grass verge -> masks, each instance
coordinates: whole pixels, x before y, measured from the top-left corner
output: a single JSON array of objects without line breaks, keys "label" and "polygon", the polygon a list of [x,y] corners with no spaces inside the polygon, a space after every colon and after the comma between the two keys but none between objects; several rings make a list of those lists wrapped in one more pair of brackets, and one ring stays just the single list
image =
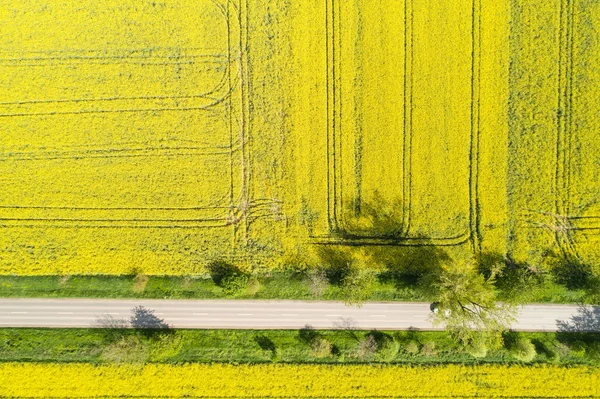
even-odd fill
[{"label": "grass verge", "polygon": [[[118,298],[217,299],[232,298],[223,288],[216,284],[210,276],[194,277],[139,276],[0,276],[0,297],[77,298]],[[258,287],[237,293],[233,298],[239,299],[344,300],[341,287],[328,284],[320,289],[315,289],[313,282],[303,274],[289,271],[282,271],[258,278]],[[374,283],[369,300],[378,301],[430,301],[434,300],[409,284],[400,284],[378,279]],[[579,303],[584,300],[585,292],[581,290],[570,290],[549,280],[533,288],[529,296],[529,301],[539,303]]]},{"label": "grass verge", "polygon": [[[518,340],[528,340],[535,348],[535,356],[526,363],[538,364],[549,363],[559,365],[589,365],[600,366],[600,334],[566,333],[530,333],[508,334],[505,338],[505,346],[495,350],[489,350],[484,357],[475,357],[459,347],[446,332],[392,331],[362,331],[354,330],[322,331],[307,329],[297,331],[281,330],[171,330],[149,331],[110,329],[0,329],[0,362],[105,363],[162,363],[166,364],[203,363],[253,364],[270,362],[312,364],[398,363],[403,364],[465,364],[500,363],[504,364],[525,363],[516,357],[511,345]],[[391,342],[396,345],[384,345]]]}]

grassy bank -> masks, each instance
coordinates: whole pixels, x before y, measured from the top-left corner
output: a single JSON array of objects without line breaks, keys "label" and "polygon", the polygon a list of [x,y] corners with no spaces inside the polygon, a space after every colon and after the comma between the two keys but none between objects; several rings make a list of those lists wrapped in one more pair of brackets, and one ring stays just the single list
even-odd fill
[{"label": "grassy bank", "polygon": [[[313,299],[344,300],[342,290],[339,286],[323,283],[319,286],[304,274],[285,271],[272,273],[268,276],[258,276],[253,286],[239,292],[235,296],[230,295],[209,276],[197,277],[133,276],[0,276],[0,297],[79,298],[157,298],[182,299],[219,299],[226,298],[249,299],[290,299],[309,300]],[[373,284],[370,300],[377,301],[431,301],[434,299],[418,289],[408,281],[391,281],[380,275]],[[529,296],[529,302],[547,303],[578,303],[584,300],[585,293],[581,290],[571,290],[548,279],[542,284],[533,288]]]},{"label": "grassy bank", "polygon": [[193,363],[227,363],[231,364],[276,362],[287,363],[318,363],[329,364],[366,363],[437,364],[522,363],[514,354],[511,344],[518,338],[530,341],[535,348],[535,356],[526,362],[533,363],[548,363],[566,365],[600,365],[600,334],[548,333],[534,333],[506,334],[504,347],[489,351],[485,356],[477,357],[459,348],[446,332],[419,332],[415,331],[389,332],[372,332],[351,330],[331,331],[300,330],[295,331],[183,330],[152,331],[84,329],[0,329],[0,362],[105,363],[163,363],[170,364]]}]

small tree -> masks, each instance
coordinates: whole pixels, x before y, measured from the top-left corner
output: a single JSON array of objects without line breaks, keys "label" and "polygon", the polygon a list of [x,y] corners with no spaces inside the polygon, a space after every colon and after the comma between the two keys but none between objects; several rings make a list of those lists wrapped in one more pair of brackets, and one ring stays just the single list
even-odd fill
[{"label": "small tree", "polygon": [[309,284],[309,288],[312,296],[317,298],[322,296],[328,288],[329,284],[325,271],[321,269],[313,270],[307,273],[307,278]]},{"label": "small tree", "polygon": [[132,287],[132,291],[137,294],[143,293],[145,291],[149,278],[148,276],[144,274],[139,273],[135,275],[134,279],[134,283]]},{"label": "small tree", "polygon": [[375,337],[371,334],[366,335],[366,336],[359,340],[356,350],[356,354],[358,358],[364,361],[372,360],[377,352],[378,346]]},{"label": "small tree", "polygon": [[330,284],[339,287],[341,297],[348,306],[354,305],[359,307],[364,302],[369,299],[372,295],[376,278],[374,271],[370,269],[370,265],[367,258],[363,254],[343,248],[335,246],[320,246],[317,251],[318,257],[325,275]]},{"label": "small tree", "polygon": [[342,292],[346,305],[351,306],[360,306],[372,296],[375,282],[376,280],[375,274],[371,271],[363,268],[353,267],[348,274],[344,276],[341,286]]},{"label": "small tree", "polygon": [[559,363],[561,358],[560,353],[560,349],[559,345],[555,342],[546,340],[538,340],[533,344],[539,349],[541,354],[544,354],[547,360],[552,363]]},{"label": "small tree", "polygon": [[376,359],[381,361],[388,362],[394,361],[399,351],[400,347],[399,343],[392,338],[386,335],[378,344],[378,348],[376,356]]},{"label": "small tree", "polygon": [[260,291],[261,287],[260,281],[255,277],[251,277],[248,281],[247,286],[247,291],[248,295],[254,296],[255,295]]},{"label": "small tree", "polygon": [[298,339],[302,342],[308,345],[310,351],[313,356],[319,358],[326,357],[332,354],[333,345],[323,334],[313,329],[313,327],[307,324],[304,328],[300,329],[298,335]]},{"label": "small tree", "polygon": [[215,261],[208,266],[211,276],[215,284],[223,289],[224,296],[233,297],[243,294],[247,292],[250,276],[238,267],[225,261]]}]

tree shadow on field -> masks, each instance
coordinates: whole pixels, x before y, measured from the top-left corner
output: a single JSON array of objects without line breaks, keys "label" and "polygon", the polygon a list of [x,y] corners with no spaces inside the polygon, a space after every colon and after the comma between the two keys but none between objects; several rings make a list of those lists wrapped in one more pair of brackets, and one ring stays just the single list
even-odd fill
[{"label": "tree shadow on field", "polygon": [[352,253],[349,248],[341,246],[327,245],[317,247],[316,251],[325,275],[330,284],[335,285],[341,285],[346,277],[351,273],[354,262],[354,258]]},{"label": "tree shadow on field", "polygon": [[[377,277],[380,283],[392,285],[397,289],[422,289],[422,293],[429,294],[433,283],[437,281],[445,264],[452,260],[443,247],[436,246],[429,237],[418,237],[418,243],[415,243],[415,237],[411,237],[411,245],[403,245],[402,227],[404,223],[402,212],[398,212],[404,204],[387,201],[375,192],[376,201],[368,202],[346,206],[345,212],[359,222],[360,226],[357,230],[359,235],[346,232],[337,232],[337,236],[341,239],[340,245],[322,245],[317,248],[317,254],[327,278],[332,285],[340,286],[355,269],[366,268],[379,271]],[[375,244],[364,245],[359,241],[363,238],[375,240]],[[344,245],[344,239],[348,240],[348,244]]]},{"label": "tree shadow on field", "polygon": [[450,261],[449,255],[442,248],[434,246],[427,240],[423,238],[423,245],[419,246],[395,247],[377,247],[369,248],[367,252],[373,263],[383,269],[378,278],[383,283],[388,283],[393,284],[396,289],[411,288],[416,288],[429,289],[431,284],[435,282],[443,270],[443,265]]},{"label": "tree shadow on field", "polygon": [[544,283],[545,273],[524,263],[519,263],[510,258],[495,252],[480,254],[478,264],[479,271],[487,280],[495,273],[494,285],[499,291],[499,299],[505,301],[515,303],[524,303],[530,300],[533,290]]},{"label": "tree shadow on field", "polygon": [[357,333],[359,329],[358,323],[352,318],[348,318],[340,317],[339,320],[334,322],[333,326],[334,329],[342,331],[347,337],[356,341],[360,341],[360,337]]},{"label": "tree shadow on field", "polygon": [[372,336],[377,344],[380,345],[386,340],[388,339],[392,339],[394,338],[390,335],[385,333],[378,330],[370,330],[367,334],[368,336]]},{"label": "tree shadow on field", "polygon": [[254,340],[259,346],[262,350],[271,352],[271,356],[276,356],[277,352],[277,347],[273,341],[268,337],[264,335],[258,335],[254,337]]},{"label": "tree shadow on field", "polygon": [[570,290],[577,290],[581,289],[588,290],[595,282],[593,269],[590,265],[585,263],[578,259],[574,258],[569,259],[562,257],[556,259],[552,266],[552,273],[557,283],[563,285]]},{"label": "tree shadow on field", "polygon": [[371,199],[367,201],[356,199],[347,203],[344,207],[344,213],[349,216],[347,222],[351,231],[344,229],[339,230],[335,232],[337,236],[343,239],[353,239],[363,237],[370,237],[392,239],[402,239],[403,214],[402,210],[404,206],[403,201],[391,201],[386,199],[376,190],[370,195]]},{"label": "tree shadow on field", "polygon": [[399,342],[403,344],[403,345],[409,342],[419,342],[419,344],[421,340],[420,331],[414,327],[410,327],[409,329],[401,331],[397,331],[394,335],[394,338]]},{"label": "tree shadow on field", "polygon": [[321,336],[321,334],[317,331],[310,325],[306,325],[306,326],[299,330],[298,332],[298,336],[297,337],[299,341],[305,344],[309,345],[314,342],[317,338]]},{"label": "tree shadow on field", "polygon": [[233,276],[241,275],[245,274],[240,268],[225,261],[220,260],[211,263],[208,267],[211,277],[213,281],[217,286],[221,286],[224,279]]}]

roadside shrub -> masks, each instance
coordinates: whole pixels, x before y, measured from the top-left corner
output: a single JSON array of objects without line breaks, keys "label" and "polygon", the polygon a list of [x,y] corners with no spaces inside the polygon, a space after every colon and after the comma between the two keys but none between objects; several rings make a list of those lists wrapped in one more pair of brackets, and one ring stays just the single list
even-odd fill
[{"label": "roadside shrub", "polygon": [[586,349],[586,344],[582,341],[577,340],[568,345],[570,346],[569,347],[571,354],[577,357],[582,357],[585,355]]},{"label": "roadside shrub", "polygon": [[554,263],[552,270],[556,282],[565,286],[570,290],[584,289],[588,289],[594,280],[594,274],[591,266],[576,259],[566,259],[558,257]]},{"label": "roadside shrub", "polygon": [[71,276],[69,275],[63,275],[59,277],[58,281],[58,285],[61,287],[65,287],[71,278]]},{"label": "roadside shrub", "polygon": [[560,362],[560,355],[559,350],[547,344],[544,345],[545,353],[546,357],[549,362],[556,363]]},{"label": "roadside shrub", "polygon": [[489,269],[484,270],[485,275],[489,275],[494,267],[498,270],[494,283],[499,291],[499,297],[502,301],[515,304],[525,303],[531,300],[531,295],[535,288],[541,286],[544,281],[544,275],[528,265],[516,263],[510,260],[504,260],[491,265]]},{"label": "roadside shrub", "polygon": [[531,341],[531,340],[523,336],[519,336],[510,347],[509,351],[514,358],[520,361],[529,362],[533,360],[536,355],[536,351],[535,346]]},{"label": "roadside shrub", "polygon": [[345,353],[341,351],[339,347],[338,346],[334,344],[332,347],[331,354],[336,358],[338,362],[344,362],[345,360]]},{"label": "roadside shrub", "polygon": [[254,277],[253,277],[248,280],[247,287],[247,293],[252,296],[256,295],[260,290],[261,289],[261,285],[258,279]]},{"label": "roadside shrub", "polygon": [[532,341],[538,353],[543,354],[546,358],[548,362],[552,363],[556,363],[560,362],[561,355],[560,354],[560,345],[556,341],[548,340],[537,339],[533,339]]},{"label": "roadside shrub", "polygon": [[396,357],[400,348],[400,344],[391,336],[375,330],[370,332],[360,339],[356,349],[356,354],[358,358],[364,361],[370,361],[374,360],[386,362],[392,362]]},{"label": "roadside shrub", "polygon": [[331,342],[320,332],[314,330],[311,325],[306,325],[305,327],[299,330],[298,336],[298,340],[304,343],[309,347],[311,355],[315,357],[320,358],[326,357],[332,354],[333,347]]},{"label": "roadside shrub", "polygon": [[435,342],[433,341],[428,341],[423,344],[423,345],[421,349],[421,354],[425,356],[434,356],[438,353],[435,350]]},{"label": "roadside shrub", "polygon": [[332,345],[330,341],[322,335],[319,335],[314,338],[310,344],[310,349],[312,356],[319,358],[323,358],[331,355],[332,351]]},{"label": "roadside shrub", "polygon": [[406,352],[412,355],[415,355],[419,353],[419,345],[417,342],[413,341],[409,341],[405,346],[404,349]]},{"label": "roadside shrub", "polygon": [[360,256],[345,249],[334,246],[323,246],[318,248],[317,255],[322,266],[325,276],[330,284],[339,287],[341,296],[347,305],[354,305],[359,306],[372,296],[375,284],[377,280],[374,271],[369,269],[370,266],[365,258]]},{"label": "roadside shrub", "polygon": [[472,356],[476,358],[483,358],[487,355],[488,351],[488,347],[484,339],[475,339],[465,347],[465,351]]},{"label": "roadside shrub", "polygon": [[215,284],[223,289],[223,294],[228,297],[234,297],[246,293],[249,285],[250,276],[246,273],[236,266],[223,261],[217,261],[212,263],[208,267],[212,279]]}]

